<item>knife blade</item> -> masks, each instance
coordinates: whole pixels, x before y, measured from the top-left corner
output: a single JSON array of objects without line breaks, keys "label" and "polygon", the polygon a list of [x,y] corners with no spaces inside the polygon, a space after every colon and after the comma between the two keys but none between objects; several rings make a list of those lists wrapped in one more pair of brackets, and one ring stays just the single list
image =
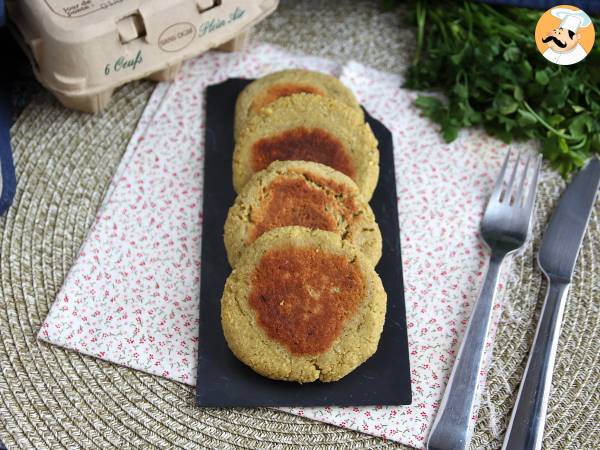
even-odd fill
[{"label": "knife blade", "polygon": [[579,252],[600,184],[600,161],[594,157],[567,187],[550,220],[538,254],[538,263],[548,280],[548,286],[545,298],[532,347],[503,444],[503,450],[537,450],[541,448],[554,364],[556,356],[561,324],[569,288]]},{"label": "knife blade", "polygon": [[573,274],[577,257],[593,207],[600,180],[600,163],[599,159],[592,159],[568,186],[550,220],[539,250],[538,257],[539,266],[549,278],[569,282]]}]

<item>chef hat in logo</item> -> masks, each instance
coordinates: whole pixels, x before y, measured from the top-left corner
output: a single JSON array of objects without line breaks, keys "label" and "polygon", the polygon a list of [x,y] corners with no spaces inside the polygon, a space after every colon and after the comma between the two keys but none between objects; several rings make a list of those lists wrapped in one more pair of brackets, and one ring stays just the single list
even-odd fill
[{"label": "chef hat in logo", "polygon": [[561,19],[560,27],[564,29],[569,30],[575,33],[577,32],[579,28],[586,27],[591,24],[591,20],[587,14],[581,10],[573,10],[565,8],[555,8],[551,10],[551,14],[557,18]]}]

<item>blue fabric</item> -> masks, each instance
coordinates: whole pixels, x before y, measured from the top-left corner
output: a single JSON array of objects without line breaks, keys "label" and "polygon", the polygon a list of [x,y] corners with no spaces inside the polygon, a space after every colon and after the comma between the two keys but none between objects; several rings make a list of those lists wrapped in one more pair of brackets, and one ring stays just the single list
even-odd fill
[{"label": "blue fabric", "polygon": [[5,82],[0,84],[0,170],[2,183],[0,194],[0,214],[3,214],[11,204],[15,194],[16,188],[16,178],[10,142],[10,129],[12,121],[11,108],[11,95],[10,84]]},{"label": "blue fabric", "polygon": [[598,13],[600,12],[600,0],[576,0],[560,1],[538,0],[479,0],[485,3],[523,7],[535,9],[539,9],[545,11],[555,6],[566,4],[578,7],[589,14]]},{"label": "blue fabric", "polygon": [[[12,202],[16,189],[16,179],[11,147],[10,140],[10,130],[12,123],[12,90],[14,78],[12,65],[8,70],[3,70],[0,74],[0,215],[6,211]],[[7,57],[9,61],[16,63],[18,62],[13,58],[12,41],[7,41],[8,32],[6,27],[4,27],[6,16],[5,4],[4,0],[0,0],[0,48],[2,48],[3,55]],[[0,441],[0,450],[2,445]]]}]

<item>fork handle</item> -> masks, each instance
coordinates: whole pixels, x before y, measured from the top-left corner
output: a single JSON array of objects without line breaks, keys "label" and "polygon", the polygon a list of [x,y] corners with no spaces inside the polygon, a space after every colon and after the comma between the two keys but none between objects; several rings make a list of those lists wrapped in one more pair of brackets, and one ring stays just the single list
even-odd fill
[{"label": "fork handle", "polygon": [[554,282],[550,281],[527,364],[506,434],[502,450],[541,450],[544,427],[549,397],[553,370],[560,333],[561,323],[570,284]]},{"label": "fork handle", "polygon": [[471,316],[455,362],[437,415],[428,438],[427,450],[459,450],[468,448],[472,429],[471,424],[484,351],[486,338],[490,327],[493,305],[501,265],[505,255],[493,252],[490,259],[486,276],[477,301]]}]

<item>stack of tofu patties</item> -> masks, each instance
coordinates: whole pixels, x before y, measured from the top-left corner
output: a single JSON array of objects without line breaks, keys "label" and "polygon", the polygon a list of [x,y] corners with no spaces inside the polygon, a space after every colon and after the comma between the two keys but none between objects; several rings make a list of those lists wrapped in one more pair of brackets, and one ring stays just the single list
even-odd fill
[{"label": "stack of tofu patties", "polygon": [[235,356],[258,373],[273,379],[303,382],[339,380],[368,359],[377,349],[386,314],[386,293],[374,268],[382,255],[381,233],[369,204],[379,176],[379,154],[376,140],[353,93],[337,79],[325,74],[303,70],[287,70],[268,75],[249,84],[237,98],[234,130],[236,143],[233,158],[233,184],[238,195],[225,223],[224,238],[228,258],[233,270],[226,283],[221,304],[222,326],[227,343]]}]

